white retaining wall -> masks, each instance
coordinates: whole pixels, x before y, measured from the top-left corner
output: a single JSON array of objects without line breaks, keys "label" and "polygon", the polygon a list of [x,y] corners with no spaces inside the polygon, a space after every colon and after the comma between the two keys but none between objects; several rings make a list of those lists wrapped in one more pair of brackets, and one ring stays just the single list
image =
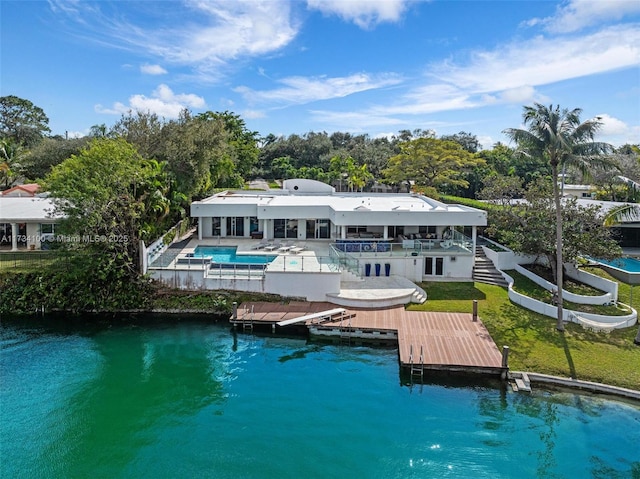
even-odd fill
[{"label": "white retaining wall", "polygon": [[[579,295],[565,290],[562,291],[563,299],[579,304],[602,305],[611,303],[617,300],[617,283],[616,285],[615,292],[616,296],[614,297],[612,293],[605,293],[604,295],[592,296]],[[554,291],[556,285],[542,278],[525,268],[517,264],[514,269],[518,272],[549,291]],[[583,277],[592,276],[587,273],[581,272]],[[601,286],[607,286],[604,282]],[[596,287],[599,289],[605,289],[601,287]]]},{"label": "white retaining wall", "polygon": [[264,277],[244,278],[240,275],[226,277],[214,275],[205,278],[205,270],[198,268],[193,269],[154,269],[150,270],[151,277],[175,288],[195,290],[202,289],[215,290],[217,289],[275,294],[287,297],[302,297],[309,301],[326,301],[326,293],[340,293],[341,272],[320,273],[316,272],[266,272]]},{"label": "white retaining wall", "polygon": [[[601,324],[605,327],[612,326],[616,329],[633,326],[637,320],[637,311],[631,307],[632,314],[621,316],[608,316],[579,312],[563,308],[563,320],[567,322],[574,322],[580,324],[579,318],[583,318]],[[502,273],[508,278],[509,284],[508,294],[511,301],[525,308],[552,318],[557,318],[558,311],[556,306],[542,302],[519,293],[513,290],[512,286],[514,281],[508,274]]]},{"label": "white retaining wall", "polygon": [[499,270],[508,270],[515,269],[515,265],[532,263],[536,260],[536,256],[530,255],[525,255],[517,254],[510,250],[501,251],[499,252],[485,246],[482,246],[486,256],[491,259],[495,266]]}]

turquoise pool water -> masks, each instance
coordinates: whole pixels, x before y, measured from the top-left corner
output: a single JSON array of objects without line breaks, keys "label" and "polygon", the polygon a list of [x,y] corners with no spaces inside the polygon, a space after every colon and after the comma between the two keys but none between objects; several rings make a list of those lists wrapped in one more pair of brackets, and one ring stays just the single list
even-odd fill
[{"label": "turquoise pool water", "polygon": [[625,257],[610,261],[598,259],[596,260],[600,263],[614,267],[630,273],[640,273],[640,260],[633,258]]},{"label": "turquoise pool water", "polygon": [[640,472],[640,406],[570,393],[551,393],[538,390],[531,395],[514,393],[493,383],[468,386],[450,383],[407,387],[398,375],[397,350],[310,343],[303,339],[234,334],[228,326],[174,319],[87,327],[66,323],[54,328],[40,324],[8,321],[5,316],[0,327],[0,476],[10,478],[473,478],[637,478]]},{"label": "turquoise pool water", "polygon": [[267,264],[273,261],[278,256],[274,255],[236,255],[236,247],[224,247],[202,246],[197,246],[194,251],[193,256],[195,258],[211,258],[212,261],[217,263],[244,264]]}]

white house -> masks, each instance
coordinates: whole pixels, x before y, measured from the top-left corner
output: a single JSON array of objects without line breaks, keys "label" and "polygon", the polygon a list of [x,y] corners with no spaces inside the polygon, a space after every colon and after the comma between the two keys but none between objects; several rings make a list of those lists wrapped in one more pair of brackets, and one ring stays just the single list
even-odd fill
[{"label": "white house", "polygon": [[459,205],[448,205],[424,196],[413,194],[337,193],[333,187],[317,181],[305,179],[285,180],[282,190],[256,191],[226,191],[200,201],[192,202],[190,216],[198,218],[198,238],[224,237],[302,240],[314,239],[331,241],[348,240],[359,242],[367,242],[414,240],[432,240],[434,247],[438,239],[458,240],[463,238],[447,238],[447,232],[464,230],[471,233],[469,240],[474,240],[477,226],[486,226],[487,220],[485,211]]},{"label": "white house", "polygon": [[[329,185],[309,179],[291,179],[285,181],[281,190],[255,191],[225,191],[191,204],[191,216],[198,221],[198,236],[180,250],[173,248],[163,253],[163,245],[151,245],[146,251],[151,276],[172,286],[183,288],[228,289],[278,294],[284,296],[305,298],[309,301],[328,301],[339,304],[369,307],[424,301],[424,295],[415,283],[428,280],[455,281],[472,281],[477,228],[487,225],[486,211],[459,205],[448,205],[418,194],[351,193],[337,192]],[[221,258],[223,252],[231,258]]]},{"label": "white house", "polygon": [[0,245],[9,246],[13,252],[20,248],[35,249],[41,249],[43,242],[52,239],[55,229],[55,225],[60,219],[51,215],[54,208],[53,202],[48,197],[32,196],[1,195],[0,200]]}]

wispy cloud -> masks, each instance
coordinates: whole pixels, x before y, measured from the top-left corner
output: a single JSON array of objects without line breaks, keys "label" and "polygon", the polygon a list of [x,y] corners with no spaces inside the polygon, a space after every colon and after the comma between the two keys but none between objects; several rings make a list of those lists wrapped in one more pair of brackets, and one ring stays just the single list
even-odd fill
[{"label": "wispy cloud", "polygon": [[[75,35],[114,47],[141,52],[169,63],[192,68],[194,75],[204,80],[217,80],[224,74],[220,70],[229,67],[230,62],[272,53],[284,47],[296,36],[298,31],[292,16],[289,2],[285,0],[253,0],[215,1],[191,0],[186,2],[187,8],[172,9],[172,15],[162,17],[145,2],[130,4],[132,8],[137,8],[134,22],[126,19],[128,15],[108,10],[108,4],[85,2],[68,2],[60,0],[48,0],[53,13],[65,16],[77,29],[70,29]],[[147,27],[144,19],[156,15],[154,28]]]},{"label": "wispy cloud", "polygon": [[234,91],[238,92],[248,101],[252,103],[301,104],[322,100],[344,97],[356,93],[385,87],[398,84],[403,80],[397,74],[387,73],[374,75],[362,73],[341,77],[304,77],[298,76],[285,78],[279,81],[284,87],[268,90],[254,90],[245,86],[236,87]]},{"label": "wispy cloud", "polygon": [[372,28],[378,24],[386,22],[394,23],[399,21],[406,10],[409,2],[404,0],[307,0],[308,8],[321,11],[324,15],[335,15],[348,22],[352,22],[361,28],[366,29]]},{"label": "wispy cloud", "polygon": [[640,31],[632,26],[622,26],[604,29],[593,34],[569,38],[558,37],[550,38],[539,36],[529,40],[499,46],[492,50],[475,51],[465,63],[447,61],[429,65],[421,83],[415,84],[403,95],[395,96],[387,102],[382,102],[357,111],[343,112],[313,111],[315,117],[320,120],[337,124],[348,124],[356,119],[366,125],[378,125],[382,127],[401,123],[415,117],[441,112],[469,109],[502,104],[525,104],[534,101],[545,102],[550,100],[537,91],[538,87],[570,79],[638,66],[640,55]]},{"label": "wispy cloud", "polygon": [[360,112],[350,111],[346,112],[323,110],[311,110],[310,113],[314,121],[321,124],[333,126],[336,130],[343,129],[350,131],[365,131],[369,128],[374,127],[378,128],[385,127],[400,127],[407,124],[407,122],[399,118],[384,114],[376,114],[371,111],[364,111]]},{"label": "wispy cloud", "polygon": [[175,94],[166,84],[161,84],[152,93],[149,97],[141,94],[137,94],[130,96],[128,106],[120,102],[116,102],[110,109],[99,104],[95,106],[95,111],[99,113],[119,115],[137,111],[154,113],[161,117],[168,118],[177,118],[182,110],[194,108],[199,109],[205,108],[206,104],[203,98],[194,94]]},{"label": "wispy cloud", "polygon": [[140,66],[140,70],[143,74],[154,75],[162,75],[167,73],[167,70],[163,68],[163,67],[159,65],[144,64]]},{"label": "wispy cloud", "polygon": [[548,38],[539,36],[525,42],[515,42],[490,51],[479,51],[473,54],[467,65],[455,65],[448,62],[433,66],[432,74],[443,81],[474,92],[493,92],[516,88],[526,85],[537,86],[609,71],[636,66],[640,57],[640,29],[630,26],[618,26],[605,29],[589,35],[567,38]]},{"label": "wispy cloud", "polygon": [[536,25],[543,25],[550,33],[568,33],[575,32],[587,27],[609,21],[615,21],[620,20],[628,15],[640,12],[640,3],[636,0],[610,0],[606,1],[588,0],[572,0],[558,7],[555,15],[551,17],[532,19],[526,23],[531,26]]}]

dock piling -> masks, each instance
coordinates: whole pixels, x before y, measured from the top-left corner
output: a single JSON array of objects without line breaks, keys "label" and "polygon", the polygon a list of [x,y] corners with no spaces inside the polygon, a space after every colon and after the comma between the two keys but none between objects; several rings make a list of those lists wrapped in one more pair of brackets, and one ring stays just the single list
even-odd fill
[{"label": "dock piling", "polygon": [[477,322],[478,318],[478,302],[477,300],[473,300],[473,313],[472,320],[473,322]]},{"label": "dock piling", "polygon": [[504,368],[508,368],[508,364],[509,346],[504,345],[502,351],[502,367]]}]

